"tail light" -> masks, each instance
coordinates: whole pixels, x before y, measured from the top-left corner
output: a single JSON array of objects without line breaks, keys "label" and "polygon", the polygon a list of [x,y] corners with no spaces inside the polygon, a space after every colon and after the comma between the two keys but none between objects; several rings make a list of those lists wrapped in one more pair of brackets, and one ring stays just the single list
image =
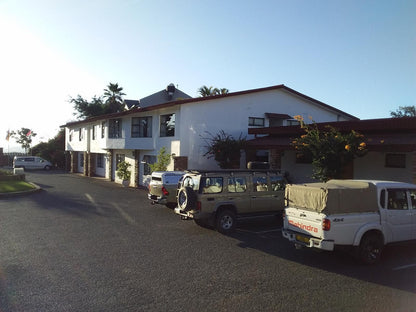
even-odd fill
[{"label": "tail light", "polygon": [[201,209],[201,202],[199,201],[197,201],[196,209],[200,211]]},{"label": "tail light", "polygon": [[328,219],[324,219],[322,225],[322,229],[325,231],[329,231],[331,227],[331,221]]},{"label": "tail light", "polygon": [[169,193],[165,187],[162,187],[162,191],[165,196],[169,195]]}]

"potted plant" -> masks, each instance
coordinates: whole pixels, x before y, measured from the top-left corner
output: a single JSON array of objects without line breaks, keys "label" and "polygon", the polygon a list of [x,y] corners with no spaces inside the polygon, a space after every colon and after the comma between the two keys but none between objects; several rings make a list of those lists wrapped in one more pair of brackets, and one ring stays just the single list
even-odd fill
[{"label": "potted plant", "polygon": [[131,164],[126,162],[127,161],[121,161],[117,166],[117,175],[122,181],[123,186],[127,187],[130,183],[131,172],[128,168],[132,165]]}]

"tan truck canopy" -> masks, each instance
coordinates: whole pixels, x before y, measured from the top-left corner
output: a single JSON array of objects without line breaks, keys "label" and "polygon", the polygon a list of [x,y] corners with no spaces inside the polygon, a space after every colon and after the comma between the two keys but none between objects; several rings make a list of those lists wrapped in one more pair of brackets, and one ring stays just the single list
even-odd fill
[{"label": "tan truck canopy", "polygon": [[375,185],[371,183],[363,181],[345,180],[331,180],[325,183],[313,183],[294,185],[286,185],[286,206],[314,211],[327,214],[337,214],[357,212],[373,212],[378,211],[377,189]]}]

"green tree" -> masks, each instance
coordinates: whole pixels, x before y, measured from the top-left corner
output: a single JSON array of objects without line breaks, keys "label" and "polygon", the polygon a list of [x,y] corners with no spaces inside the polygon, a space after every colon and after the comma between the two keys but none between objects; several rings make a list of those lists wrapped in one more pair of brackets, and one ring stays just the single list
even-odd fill
[{"label": "green tree", "polygon": [[104,96],[106,107],[106,113],[115,113],[124,111],[124,106],[123,99],[122,97],[126,94],[122,92],[123,88],[119,87],[118,83],[112,84],[114,83],[109,83],[106,90],[105,88],[104,91]]},{"label": "green tree", "polygon": [[398,108],[395,112],[390,112],[391,116],[391,117],[395,118],[408,117],[416,117],[416,106],[399,106],[399,110]]},{"label": "green tree", "polygon": [[159,151],[158,155],[157,156],[157,161],[153,164],[149,164],[150,168],[152,172],[157,171],[166,171],[169,164],[170,164],[171,160],[171,155],[167,152],[165,147],[162,147]]},{"label": "green tree", "polygon": [[59,168],[65,168],[65,130],[61,129],[55,137],[51,139],[47,142],[42,142],[36,145],[32,149],[32,154],[43,158],[50,161],[53,165]]},{"label": "green tree", "polygon": [[94,96],[91,101],[86,100],[79,95],[75,98],[70,97],[69,101],[73,106],[75,110],[74,115],[79,119],[83,119],[101,115],[115,113],[124,111],[124,103],[122,97],[126,94],[121,91],[124,89],[117,84],[109,83],[106,90],[104,88],[104,95],[99,97]]},{"label": "green tree", "polygon": [[103,102],[101,97],[94,96],[90,102],[84,99],[79,95],[78,94],[77,98],[70,98],[69,102],[73,105],[76,112],[73,114],[79,119],[83,119],[96,116],[102,115],[106,113],[106,107]]},{"label": "green tree", "polygon": [[219,95],[228,94],[229,92],[229,90],[225,88],[222,88],[220,89],[212,87],[213,86],[208,87],[205,85],[198,89],[198,93],[199,93],[201,97],[206,97],[215,95]]},{"label": "green tree", "polygon": [[332,178],[342,178],[342,174],[344,167],[356,157],[360,157],[365,155],[367,151],[364,136],[353,130],[348,133],[342,133],[333,127],[327,126],[324,128],[319,128],[317,124],[307,125],[301,116],[293,117],[300,122],[301,126],[305,133],[291,142],[297,152],[297,157],[312,158],[313,172],[313,178],[322,181],[326,181]]},{"label": "green tree", "polygon": [[19,130],[16,131],[18,132],[13,131],[11,132],[11,136],[15,139],[17,143],[21,145],[21,146],[25,151],[27,154],[30,149],[31,144],[32,142],[32,138],[36,136],[37,134],[30,129],[28,128],[23,128],[23,127]]},{"label": "green tree", "polygon": [[203,138],[207,145],[206,146],[207,152],[203,156],[209,159],[213,157],[218,164],[220,168],[225,169],[234,169],[239,168],[240,162],[241,150],[245,147],[246,139],[242,137],[242,133],[237,140],[231,135],[227,134],[223,129],[218,134],[214,135],[208,132],[209,138]]}]

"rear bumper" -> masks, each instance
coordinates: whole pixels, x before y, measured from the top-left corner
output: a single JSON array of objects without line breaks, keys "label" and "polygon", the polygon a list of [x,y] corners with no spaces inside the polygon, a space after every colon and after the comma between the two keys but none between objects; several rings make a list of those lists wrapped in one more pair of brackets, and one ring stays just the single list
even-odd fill
[{"label": "rear bumper", "polygon": [[[305,235],[300,233],[285,229],[282,229],[282,235],[287,239],[297,245],[300,245],[305,247],[314,248],[330,251],[333,251],[335,246],[334,241],[330,240],[325,240],[310,236]],[[303,238],[300,241],[299,238]]]},{"label": "rear bumper", "polygon": [[205,213],[198,211],[193,210],[189,211],[184,211],[179,208],[180,207],[175,207],[177,208],[174,208],[174,212],[179,215],[187,219],[205,220],[210,221],[213,219],[214,214],[210,213]]},{"label": "rear bumper", "polygon": [[166,205],[168,202],[166,197],[164,197],[153,195],[149,193],[148,195],[148,199],[154,202],[155,203],[162,204]]}]

